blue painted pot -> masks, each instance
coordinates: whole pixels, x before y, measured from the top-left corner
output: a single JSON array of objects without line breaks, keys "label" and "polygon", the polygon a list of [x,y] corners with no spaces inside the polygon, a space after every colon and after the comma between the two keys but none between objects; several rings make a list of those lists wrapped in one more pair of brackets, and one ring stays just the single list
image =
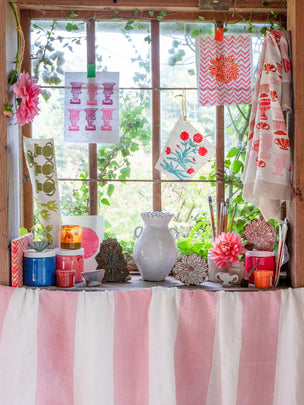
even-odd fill
[{"label": "blue painted pot", "polygon": [[23,279],[24,285],[33,286],[48,286],[56,284],[56,253],[55,249],[48,249],[44,251],[40,252],[31,249],[24,252],[23,268]]}]

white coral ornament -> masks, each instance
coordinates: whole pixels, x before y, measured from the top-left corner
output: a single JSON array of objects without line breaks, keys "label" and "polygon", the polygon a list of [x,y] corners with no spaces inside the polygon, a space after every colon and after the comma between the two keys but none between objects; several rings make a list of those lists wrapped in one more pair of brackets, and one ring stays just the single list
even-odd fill
[{"label": "white coral ornament", "polygon": [[175,278],[180,281],[186,285],[200,285],[206,278],[208,274],[208,265],[205,258],[201,257],[194,253],[189,255],[182,255],[180,259],[176,263],[172,270]]}]

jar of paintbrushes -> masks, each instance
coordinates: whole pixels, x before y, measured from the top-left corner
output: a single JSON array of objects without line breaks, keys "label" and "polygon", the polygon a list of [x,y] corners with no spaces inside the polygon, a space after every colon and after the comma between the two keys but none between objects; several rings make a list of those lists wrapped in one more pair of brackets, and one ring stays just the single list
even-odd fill
[{"label": "jar of paintbrushes", "polygon": [[[244,244],[242,238],[232,232],[233,225],[237,204],[235,203],[231,220],[230,222],[229,231],[228,230],[228,222],[229,200],[221,200],[217,229],[215,225],[213,206],[211,195],[208,199],[210,213],[212,233],[213,240],[212,241],[213,248],[208,251],[208,277],[209,281],[218,281],[217,273],[230,273],[230,268],[232,263],[239,263],[239,256],[247,251],[243,248]],[[234,275],[237,266],[234,265]],[[239,274],[238,278],[242,276]]]}]

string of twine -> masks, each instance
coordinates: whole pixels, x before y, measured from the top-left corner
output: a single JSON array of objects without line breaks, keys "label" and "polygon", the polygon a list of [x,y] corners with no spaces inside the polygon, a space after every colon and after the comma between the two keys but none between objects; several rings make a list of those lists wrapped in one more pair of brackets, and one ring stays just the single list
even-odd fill
[{"label": "string of twine", "polygon": [[182,113],[184,121],[186,121],[187,117],[186,102],[186,91],[184,88],[182,94],[177,95],[174,97],[181,97],[182,99]]},{"label": "string of twine", "polygon": [[15,3],[11,3],[11,4],[13,8],[17,26],[16,30],[18,35],[19,43],[19,48],[17,51],[16,64],[16,68],[18,76],[19,76],[21,72],[21,68],[23,60],[25,48],[25,44],[24,35],[21,26],[17,7]]}]

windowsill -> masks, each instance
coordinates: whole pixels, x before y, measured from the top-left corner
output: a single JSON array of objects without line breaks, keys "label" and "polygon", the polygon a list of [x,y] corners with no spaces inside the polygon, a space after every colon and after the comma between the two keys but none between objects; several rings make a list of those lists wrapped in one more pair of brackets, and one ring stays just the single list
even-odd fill
[{"label": "windowsill", "polygon": [[154,281],[146,281],[141,278],[141,276],[132,276],[131,280],[123,283],[106,283],[96,287],[88,287],[85,282],[78,283],[72,288],[60,288],[55,286],[41,287],[35,287],[23,286],[27,288],[38,288],[50,290],[63,291],[120,291],[118,290],[125,291],[136,290],[149,288],[157,286],[161,287],[170,288],[174,287],[191,290],[197,290],[197,289],[216,292],[219,291],[239,292],[254,291],[263,291],[276,290],[288,287],[284,286],[281,286],[277,288],[265,289],[256,289],[253,284],[250,284],[248,288],[242,288],[238,286],[225,288],[218,283],[207,281],[198,286],[186,286],[174,278],[169,276],[163,281],[158,282]]}]

